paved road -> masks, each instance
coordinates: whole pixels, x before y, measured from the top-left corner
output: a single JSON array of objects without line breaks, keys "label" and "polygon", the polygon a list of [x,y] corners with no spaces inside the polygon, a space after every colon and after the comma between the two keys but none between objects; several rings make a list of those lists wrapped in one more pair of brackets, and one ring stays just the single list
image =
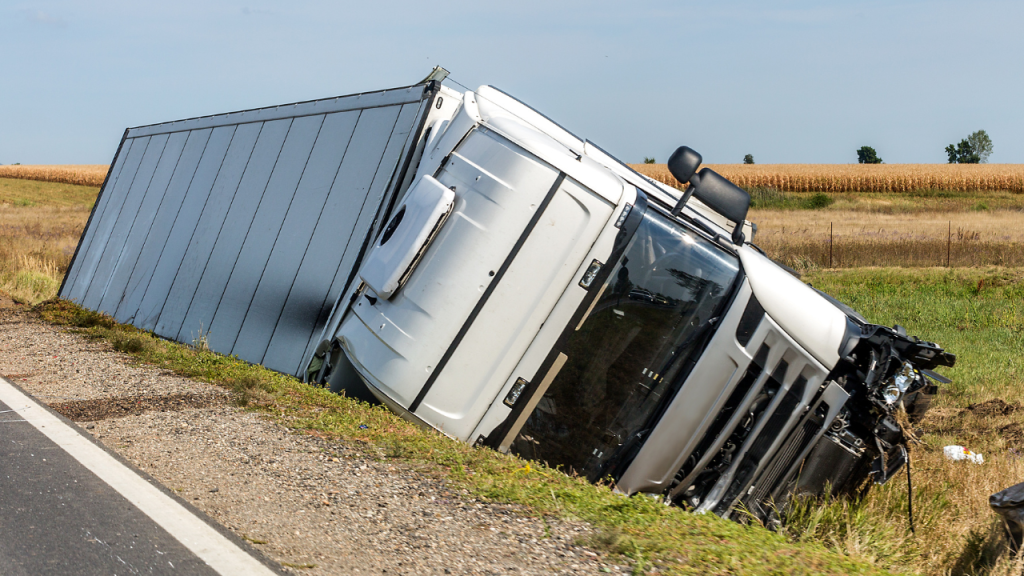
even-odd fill
[{"label": "paved road", "polygon": [[111,454],[94,440],[7,381],[0,378],[0,572],[3,576],[177,574],[202,575],[251,575],[279,573],[245,551],[245,545],[124,462]]}]

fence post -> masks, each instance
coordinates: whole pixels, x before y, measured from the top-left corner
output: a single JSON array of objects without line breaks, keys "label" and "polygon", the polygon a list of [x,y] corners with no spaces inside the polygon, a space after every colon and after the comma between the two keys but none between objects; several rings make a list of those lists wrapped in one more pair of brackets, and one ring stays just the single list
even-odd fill
[{"label": "fence post", "polygon": [[947,261],[946,265],[948,269],[950,266],[951,238],[951,221],[948,221],[947,242]]},{"label": "fence post", "polygon": [[829,254],[829,268],[831,269],[833,266],[833,245],[834,241],[833,234],[833,224],[834,223],[830,222],[830,231]]}]

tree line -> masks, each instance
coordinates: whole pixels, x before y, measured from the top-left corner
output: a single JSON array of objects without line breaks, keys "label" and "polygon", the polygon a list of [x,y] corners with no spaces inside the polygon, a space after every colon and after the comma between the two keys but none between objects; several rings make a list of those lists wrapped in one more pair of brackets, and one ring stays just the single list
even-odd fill
[{"label": "tree line", "polygon": [[[962,139],[958,144],[950,144],[945,149],[950,164],[971,164],[986,163],[993,149],[993,143],[985,130],[979,130]],[[858,163],[863,164],[880,164],[884,162],[873,147],[863,146],[856,151]],[[746,154],[743,158],[743,164],[755,164],[753,154]],[[655,164],[655,157],[644,157],[644,164]]]},{"label": "tree line", "polygon": [[[993,149],[993,142],[985,130],[979,130],[962,139],[958,144],[950,144],[945,149],[950,164],[971,164],[986,163]],[[856,151],[859,164],[879,164],[883,162],[873,147],[863,146]]]}]

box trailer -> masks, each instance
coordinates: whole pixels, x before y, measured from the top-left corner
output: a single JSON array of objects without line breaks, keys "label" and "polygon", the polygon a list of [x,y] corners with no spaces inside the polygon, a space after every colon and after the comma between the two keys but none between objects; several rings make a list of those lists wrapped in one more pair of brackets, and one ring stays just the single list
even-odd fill
[{"label": "box trailer", "polygon": [[847,491],[890,478],[907,459],[901,412],[920,414],[943,378],[931,369],[955,364],[955,356],[896,327],[876,326],[771,260],[754,244],[755,226],[746,220],[749,195],[700,163],[700,154],[681,146],[668,162],[685,193],[649,179],[497,88],[455,91],[434,79],[414,87],[128,129],[63,286],[60,295],[170,339],[187,342],[202,330],[212,348],[358,397],[379,400],[397,414],[456,439],[554,465],[594,481],[610,480],[620,493],[653,493],[682,506],[730,517],[740,508],[769,522],[793,492]]}]

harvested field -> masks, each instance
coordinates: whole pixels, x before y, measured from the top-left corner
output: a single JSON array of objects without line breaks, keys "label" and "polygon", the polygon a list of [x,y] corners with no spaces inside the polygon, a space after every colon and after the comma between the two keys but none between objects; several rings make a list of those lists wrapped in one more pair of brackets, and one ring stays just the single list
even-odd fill
[{"label": "harvested field", "polygon": [[101,186],[109,169],[109,165],[0,165],[0,178],[10,178],[52,182],[95,187]]},{"label": "harvested field", "polygon": [[820,210],[752,210],[748,218],[759,226],[755,241],[770,257],[798,270],[871,266],[918,267],[947,266],[957,267],[993,265],[1024,267],[1024,211],[966,211],[928,212],[913,214],[891,214],[845,209]]},{"label": "harvested field", "polygon": [[35,303],[55,296],[61,281],[73,255],[97,194],[98,188],[0,178],[0,290],[7,292],[15,299],[22,302]]},{"label": "harvested field", "polygon": [[[903,192],[926,189],[960,191],[983,190],[999,190],[1019,193],[1024,191],[1024,165],[1020,164],[769,164],[759,165],[729,164],[710,164],[706,165],[739,186],[746,188],[764,187],[797,192],[819,191],[824,192]],[[664,164],[630,164],[632,168],[654,179],[675,187],[681,186]]]}]

